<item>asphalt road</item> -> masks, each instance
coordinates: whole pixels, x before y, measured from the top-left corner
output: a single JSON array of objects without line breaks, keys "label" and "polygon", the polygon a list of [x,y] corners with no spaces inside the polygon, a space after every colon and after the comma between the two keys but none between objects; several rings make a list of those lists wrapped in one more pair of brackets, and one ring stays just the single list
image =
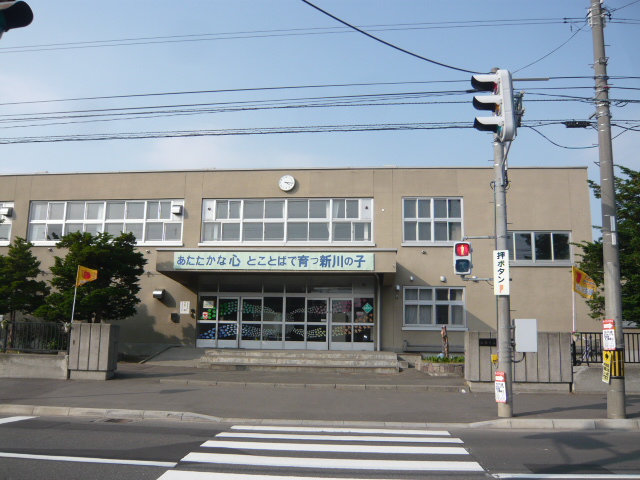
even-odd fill
[{"label": "asphalt road", "polygon": [[39,417],[30,418],[0,417],[0,480],[102,479],[181,480],[260,480],[264,478],[303,478],[432,479],[541,478],[611,478],[640,479],[640,433],[612,431],[477,430],[473,429],[451,430],[363,429],[349,430],[311,426],[280,427],[99,418]]}]

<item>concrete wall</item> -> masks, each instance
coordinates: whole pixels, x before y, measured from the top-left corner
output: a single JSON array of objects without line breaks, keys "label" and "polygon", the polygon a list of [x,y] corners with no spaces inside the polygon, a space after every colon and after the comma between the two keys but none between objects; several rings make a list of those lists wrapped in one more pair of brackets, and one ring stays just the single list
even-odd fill
[{"label": "concrete wall", "polygon": [[[567,332],[538,332],[538,352],[524,354],[516,352],[515,359],[518,363],[514,363],[514,381],[524,383],[558,383],[571,384],[573,380],[573,370],[571,352],[571,335]],[[468,332],[466,336],[465,367],[465,379],[470,382],[494,382],[497,365],[492,364],[491,355],[498,353],[497,347],[480,346],[480,339],[495,338],[495,333],[489,332]]]},{"label": "concrete wall", "polygon": [[117,367],[119,326],[107,324],[93,324],[75,323],[71,325],[69,356],[69,370],[71,379],[105,380],[113,376]]},{"label": "concrete wall", "polygon": [[4,353],[0,355],[0,377],[5,378],[24,378],[47,379],[68,379],[68,356],[63,355],[23,354],[16,354]]}]

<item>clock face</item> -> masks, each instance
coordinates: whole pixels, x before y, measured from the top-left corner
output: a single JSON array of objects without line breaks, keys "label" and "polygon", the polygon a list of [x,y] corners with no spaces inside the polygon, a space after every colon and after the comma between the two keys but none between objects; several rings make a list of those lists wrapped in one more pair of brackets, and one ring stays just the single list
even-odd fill
[{"label": "clock face", "polygon": [[280,178],[278,185],[284,191],[289,191],[293,189],[295,185],[295,180],[293,176],[289,175],[285,175]]}]

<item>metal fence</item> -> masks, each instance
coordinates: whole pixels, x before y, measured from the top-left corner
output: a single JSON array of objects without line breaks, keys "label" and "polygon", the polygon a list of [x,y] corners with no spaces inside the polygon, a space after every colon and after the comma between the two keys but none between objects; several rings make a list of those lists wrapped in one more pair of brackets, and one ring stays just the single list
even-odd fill
[{"label": "metal fence", "polygon": [[15,322],[17,323],[7,325],[7,328],[0,328],[0,344],[5,351],[7,350],[38,353],[55,353],[68,350],[69,338],[69,333],[65,331],[64,325],[59,323]]},{"label": "metal fence", "polygon": [[[572,343],[573,365],[580,365],[584,364],[589,365],[592,363],[602,363],[602,332],[579,333]],[[625,349],[625,363],[640,363],[640,333],[624,333]]]}]

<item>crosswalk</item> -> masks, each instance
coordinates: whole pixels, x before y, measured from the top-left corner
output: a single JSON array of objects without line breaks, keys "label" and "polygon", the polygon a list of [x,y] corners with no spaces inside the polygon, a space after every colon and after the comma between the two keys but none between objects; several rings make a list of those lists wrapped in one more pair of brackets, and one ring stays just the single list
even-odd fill
[{"label": "crosswalk", "polygon": [[281,476],[284,469],[288,480],[302,479],[311,480],[317,477],[308,476],[320,472],[322,480],[331,480],[327,475],[335,475],[344,480],[349,480],[349,474],[360,479],[366,473],[381,479],[384,474],[393,477],[451,473],[484,473],[484,469],[471,458],[461,439],[452,437],[446,430],[374,429],[338,427],[270,426],[234,425],[229,431],[220,433],[181,459],[176,468],[167,471],[157,480],[272,480]]}]

